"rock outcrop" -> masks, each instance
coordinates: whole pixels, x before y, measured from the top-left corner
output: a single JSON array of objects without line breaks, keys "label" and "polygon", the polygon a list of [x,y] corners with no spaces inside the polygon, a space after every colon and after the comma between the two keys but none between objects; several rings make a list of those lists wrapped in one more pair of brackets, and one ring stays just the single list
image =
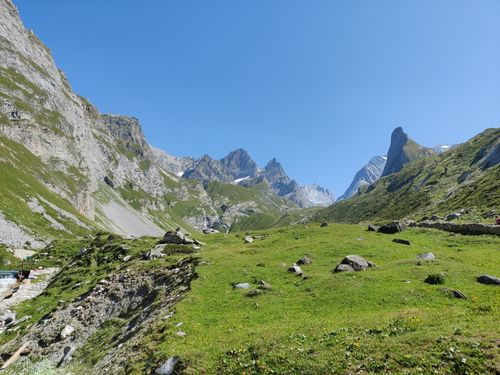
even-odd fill
[{"label": "rock outcrop", "polygon": [[376,156],[371,158],[369,162],[356,173],[351,183],[345,192],[338,199],[338,201],[348,199],[354,195],[362,188],[369,186],[380,178],[384,169],[387,160],[387,156]]}]

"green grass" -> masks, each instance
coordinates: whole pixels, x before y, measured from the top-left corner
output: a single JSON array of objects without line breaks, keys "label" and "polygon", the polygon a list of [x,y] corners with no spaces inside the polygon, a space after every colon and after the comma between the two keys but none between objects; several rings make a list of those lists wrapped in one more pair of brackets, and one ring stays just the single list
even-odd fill
[{"label": "green grass", "polygon": [[[490,341],[498,336],[496,312],[500,302],[499,288],[480,285],[475,280],[475,276],[485,273],[498,274],[500,239],[488,236],[468,237],[430,230],[410,229],[397,236],[412,241],[411,247],[392,243],[394,236],[367,232],[359,226],[335,224],[323,229],[315,224],[307,229],[303,227],[280,229],[264,232],[270,236],[244,246],[241,235],[218,235],[204,237],[209,244],[200,254],[206,263],[198,269],[199,279],[193,283],[191,293],[178,305],[174,322],[160,322],[151,331],[164,332],[155,354],[158,360],[179,354],[187,366],[186,373],[283,374],[308,373],[347,373],[359,368],[367,372],[422,373],[487,373],[499,358],[498,353]],[[330,271],[348,254],[360,255],[377,264],[376,268],[354,274],[334,274]],[[429,274],[441,272],[446,275],[446,287],[460,290],[468,296],[468,300],[453,299],[438,290],[439,285],[428,285],[424,281]],[[272,284],[272,289],[252,298],[245,296],[245,291],[232,290],[232,283],[249,281],[255,288],[259,279]],[[311,255],[314,263],[302,267],[308,279],[303,279],[287,273],[287,268],[305,254]],[[437,258],[434,262],[417,261],[416,255],[433,251]],[[186,337],[180,338],[174,335],[176,322],[182,322]]]}]

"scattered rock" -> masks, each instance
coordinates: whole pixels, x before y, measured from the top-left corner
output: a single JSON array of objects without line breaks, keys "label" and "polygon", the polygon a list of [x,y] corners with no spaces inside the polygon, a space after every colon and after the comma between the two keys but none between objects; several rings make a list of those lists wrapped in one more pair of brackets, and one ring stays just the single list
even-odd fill
[{"label": "scattered rock", "polygon": [[477,282],[487,285],[500,285],[500,279],[496,277],[488,275],[482,275],[477,277]]},{"label": "scattered rock", "polygon": [[378,232],[379,228],[380,227],[372,224],[371,224],[369,225],[368,226],[367,231],[369,231]]},{"label": "scattered rock", "polygon": [[435,257],[433,253],[431,252],[427,252],[429,253],[425,253],[418,255],[417,254],[417,259],[427,260],[431,260],[431,261],[435,260]]},{"label": "scattered rock", "polygon": [[185,236],[179,228],[175,231],[167,231],[164,236],[162,242],[165,243],[184,244],[185,240],[186,240]]},{"label": "scattered rock", "polygon": [[200,250],[202,248],[200,246],[193,244],[192,247],[192,249],[196,250]]},{"label": "scattered rock", "polygon": [[173,375],[175,371],[179,369],[178,367],[179,361],[179,357],[171,357],[165,361],[162,365],[155,370],[155,374],[160,375]]},{"label": "scattered rock", "polygon": [[302,269],[298,265],[294,265],[288,269],[288,272],[298,275],[302,275],[303,273]]},{"label": "scattered rock", "polygon": [[205,234],[212,234],[221,233],[218,230],[210,228],[206,228],[205,230],[204,228],[202,232]]},{"label": "scattered rock", "polygon": [[145,259],[148,260],[156,259],[165,256],[165,255],[162,251],[164,247],[160,245],[161,246],[156,246],[148,251],[145,256]]},{"label": "scattered rock", "polygon": [[349,265],[345,264],[339,264],[334,270],[334,272],[338,273],[339,272],[355,272],[355,269]]},{"label": "scattered rock", "polygon": [[391,241],[399,244],[410,245],[411,245],[410,241],[408,240],[395,238]]},{"label": "scattered rock", "polygon": [[448,214],[445,218],[445,220],[449,221],[459,219],[461,215],[461,213],[460,212],[456,212],[454,213]]},{"label": "scattered rock", "polygon": [[250,297],[255,297],[261,295],[263,292],[263,290],[259,289],[255,289],[250,291],[246,293],[245,292],[245,296]]},{"label": "scattered rock", "polygon": [[128,255],[122,258],[124,259],[121,259],[125,262],[127,262],[131,260],[132,258],[132,256],[130,255]]},{"label": "scattered rock", "polygon": [[264,281],[265,280],[261,280],[257,282],[258,286],[257,288],[260,289],[268,290],[272,288],[272,286]]},{"label": "scattered rock", "polygon": [[73,327],[69,325],[66,325],[63,329],[60,334],[61,339],[63,339],[63,340],[72,335],[74,332],[75,331]]},{"label": "scattered rock", "polygon": [[431,274],[423,281],[426,283],[433,285],[440,285],[445,283],[445,276],[443,273],[439,273],[437,274]]},{"label": "scattered rock", "polygon": [[252,243],[254,239],[252,239],[254,238],[250,236],[246,236],[244,239],[244,243]]},{"label": "scattered rock", "polygon": [[186,336],[186,332],[182,331],[179,331],[175,332],[175,335],[179,337],[184,337]]},{"label": "scattered rock", "polygon": [[306,256],[303,257],[296,262],[297,265],[307,265],[312,263],[312,261],[310,257]]},{"label": "scattered rock", "polygon": [[467,299],[467,296],[463,293],[460,291],[447,288],[439,288],[439,292],[440,291],[452,297],[460,299]]},{"label": "scattered rock", "polygon": [[387,234],[394,234],[402,231],[406,229],[406,224],[403,222],[399,221],[396,221],[389,223],[378,228],[378,232],[380,233]]},{"label": "scattered rock", "polygon": [[237,289],[248,289],[252,286],[248,283],[238,283],[232,286],[234,287],[232,288]]},{"label": "scattered rock", "polygon": [[329,225],[326,221],[322,221],[320,224],[320,227],[327,227]]},{"label": "scattered rock", "polygon": [[361,271],[374,266],[374,264],[365,260],[365,259],[360,256],[354,255],[347,255],[342,261],[334,270],[334,272],[352,272],[351,269],[354,271]]}]

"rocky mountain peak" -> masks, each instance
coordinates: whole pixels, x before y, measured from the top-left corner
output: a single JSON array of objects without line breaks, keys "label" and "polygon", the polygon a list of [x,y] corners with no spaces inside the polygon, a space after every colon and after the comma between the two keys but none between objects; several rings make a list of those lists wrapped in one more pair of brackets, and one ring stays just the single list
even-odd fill
[{"label": "rocky mountain peak", "polygon": [[246,150],[240,148],[230,152],[226,157],[225,157],[220,160],[222,164],[228,171],[231,176],[235,179],[239,179],[247,177],[254,178],[258,176],[259,172],[257,164],[255,163]]},{"label": "rocky mountain peak", "polygon": [[368,163],[359,170],[357,172],[354,177],[352,182],[342,196],[340,196],[338,200],[343,200],[348,199],[357,193],[360,188],[364,186],[370,185],[376,181],[381,177],[383,171],[386,164],[387,158],[386,156],[373,156]]},{"label": "rocky mountain peak", "polygon": [[401,127],[397,127],[392,133],[391,138],[391,142],[387,156],[387,160],[381,177],[398,172],[409,162],[429,156],[436,153],[432,149],[424,147],[411,140]]}]

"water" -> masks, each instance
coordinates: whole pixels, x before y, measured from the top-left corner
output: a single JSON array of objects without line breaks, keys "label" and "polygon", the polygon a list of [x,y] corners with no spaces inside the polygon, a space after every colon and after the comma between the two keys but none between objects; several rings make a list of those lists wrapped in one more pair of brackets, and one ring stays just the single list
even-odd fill
[{"label": "water", "polygon": [[16,279],[14,278],[8,277],[10,278],[0,278],[0,295],[1,295],[6,291],[10,288],[9,287],[16,283]]}]

